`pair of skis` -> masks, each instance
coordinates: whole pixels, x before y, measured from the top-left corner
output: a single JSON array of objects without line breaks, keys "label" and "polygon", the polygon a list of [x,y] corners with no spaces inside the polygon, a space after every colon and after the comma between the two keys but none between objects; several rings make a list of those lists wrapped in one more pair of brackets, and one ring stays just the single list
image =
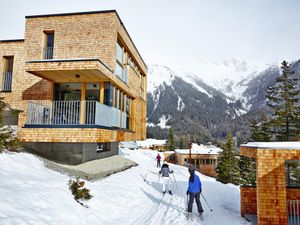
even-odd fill
[{"label": "pair of skis", "polygon": [[[187,211],[186,216],[187,220],[190,220],[191,221],[193,217],[192,218],[192,213],[188,212]],[[198,215],[200,216],[199,217],[202,222],[204,220],[203,213]]]}]

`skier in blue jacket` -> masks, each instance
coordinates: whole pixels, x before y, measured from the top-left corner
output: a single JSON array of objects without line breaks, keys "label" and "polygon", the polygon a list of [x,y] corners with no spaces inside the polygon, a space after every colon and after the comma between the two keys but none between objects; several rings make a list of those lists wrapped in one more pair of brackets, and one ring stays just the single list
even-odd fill
[{"label": "skier in blue jacket", "polygon": [[195,169],[192,164],[191,167],[189,169],[190,176],[188,185],[188,189],[186,193],[188,196],[189,194],[188,208],[188,212],[190,216],[192,214],[192,210],[194,199],[196,200],[197,208],[198,208],[199,216],[202,217],[203,209],[200,200],[200,196],[202,189],[202,185],[199,176],[197,176],[195,172]]}]

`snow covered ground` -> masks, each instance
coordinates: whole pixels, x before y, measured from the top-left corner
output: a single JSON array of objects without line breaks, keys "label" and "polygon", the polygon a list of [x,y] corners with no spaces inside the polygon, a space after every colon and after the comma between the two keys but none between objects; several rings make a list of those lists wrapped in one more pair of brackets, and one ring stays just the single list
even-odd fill
[{"label": "snow covered ground", "polygon": [[[125,149],[119,153],[140,164],[138,166],[94,182],[86,182],[86,186],[94,197],[85,203],[90,207],[86,208],[75,202],[68,188],[68,176],[45,168],[40,160],[31,154],[23,153],[6,153],[0,154],[0,225],[21,225],[26,224],[41,225],[45,224],[74,225],[106,224],[113,225],[172,225],[198,224],[207,225],[225,225],[248,224],[240,215],[239,208],[239,187],[232,185],[225,185],[215,181],[215,179],[200,175],[203,183],[203,193],[213,209],[211,213],[202,198],[202,203],[205,211],[204,216],[204,221],[199,220],[195,204],[193,211],[193,217],[192,221],[187,221],[185,216],[186,200],[186,189],[188,177],[187,168],[170,164],[170,168],[174,171],[178,189],[173,181],[172,191],[174,195],[162,195],[162,185],[158,181],[155,159],[157,152],[146,150],[131,150]],[[143,179],[147,173],[146,181]]]}]

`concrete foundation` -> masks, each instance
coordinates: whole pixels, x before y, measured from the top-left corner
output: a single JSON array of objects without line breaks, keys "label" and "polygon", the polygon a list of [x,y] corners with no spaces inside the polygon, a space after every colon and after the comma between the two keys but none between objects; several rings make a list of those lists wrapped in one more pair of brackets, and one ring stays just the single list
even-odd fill
[{"label": "concrete foundation", "polygon": [[43,157],[54,161],[62,164],[73,165],[77,165],[89,161],[103,158],[119,154],[118,153],[118,148],[119,142],[101,143],[56,143],[42,142],[40,143],[28,142],[26,143],[22,143],[26,150],[37,154]]}]

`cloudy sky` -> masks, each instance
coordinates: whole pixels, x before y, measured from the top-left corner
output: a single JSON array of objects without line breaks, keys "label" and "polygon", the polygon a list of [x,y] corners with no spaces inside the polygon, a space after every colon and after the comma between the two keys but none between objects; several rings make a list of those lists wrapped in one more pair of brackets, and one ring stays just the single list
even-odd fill
[{"label": "cloudy sky", "polygon": [[7,39],[24,38],[24,31],[25,15],[101,10],[108,9],[116,9],[140,52],[147,63],[158,63],[172,65],[179,63],[188,65],[192,61],[202,60],[209,61],[218,61],[233,58],[254,62],[267,63],[277,62],[284,59],[295,60],[300,58],[300,0],[294,0],[214,0],[121,0],[20,0],[3,0],[0,5],[0,39]]}]

